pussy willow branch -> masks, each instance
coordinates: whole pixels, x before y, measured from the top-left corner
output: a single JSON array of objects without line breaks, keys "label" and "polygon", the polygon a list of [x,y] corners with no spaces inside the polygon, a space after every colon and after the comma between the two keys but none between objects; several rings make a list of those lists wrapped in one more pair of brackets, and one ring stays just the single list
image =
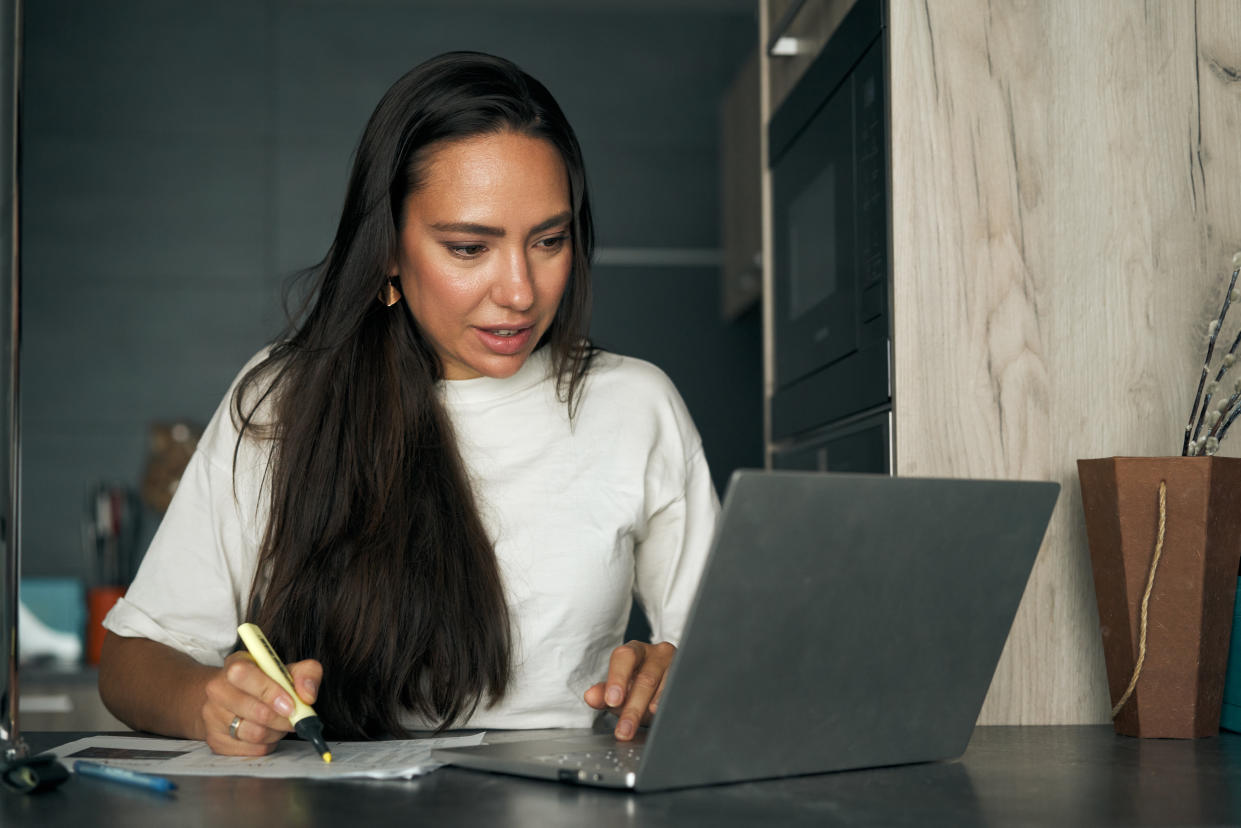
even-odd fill
[{"label": "pussy willow branch", "polygon": [[[1203,398],[1203,391],[1215,345],[1218,336],[1231,302],[1231,295],[1241,269],[1236,267],[1233,272],[1218,319],[1209,337],[1207,350],[1194,402],[1186,428],[1182,451],[1182,455],[1188,455],[1191,442],[1195,442],[1201,428],[1202,420],[1211,398],[1209,393]],[[1234,351],[1241,339],[1240,333],[1237,340],[1233,344]]]},{"label": "pussy willow branch", "polygon": [[1226,419],[1222,419],[1215,434],[1217,441],[1222,442],[1229,428],[1241,413],[1241,407],[1236,407],[1231,410]]},{"label": "pussy willow branch", "polygon": [[1231,414],[1235,412],[1235,407],[1238,401],[1241,400],[1241,391],[1234,391],[1228,398],[1223,405],[1217,407],[1220,417],[1215,423],[1208,428],[1207,437],[1214,436],[1218,439],[1225,419]]},{"label": "pussy willow branch", "polygon": [[1241,411],[1237,404],[1241,397],[1241,380],[1234,386],[1238,389],[1221,404],[1205,414],[1208,425],[1206,436],[1201,439],[1192,441],[1189,448],[1189,456],[1196,456],[1205,452],[1208,456],[1217,453],[1228,427]]},{"label": "pussy willow branch", "polygon": [[[1239,331],[1232,343],[1228,351],[1221,360],[1220,366],[1212,382],[1218,392],[1220,382],[1235,361],[1235,354],[1241,342],[1241,331]],[[1191,446],[1198,441],[1200,431],[1205,418],[1209,416],[1210,402],[1214,394],[1209,391],[1199,413],[1198,424],[1190,441]],[[1225,405],[1217,408],[1222,418],[1236,402],[1241,392],[1235,392],[1229,398]],[[1213,426],[1209,427],[1206,436],[1211,436],[1218,425],[1218,421]],[[1231,287],[1228,296],[1225,301],[1225,310],[1230,302],[1231,292]]]}]

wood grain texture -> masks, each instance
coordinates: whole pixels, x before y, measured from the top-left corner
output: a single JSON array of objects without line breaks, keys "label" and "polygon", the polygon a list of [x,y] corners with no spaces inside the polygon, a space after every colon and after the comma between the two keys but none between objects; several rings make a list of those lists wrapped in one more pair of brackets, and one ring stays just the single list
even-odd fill
[{"label": "wood grain texture", "polygon": [[1232,251],[1241,248],[1241,158],[1235,150],[1241,111],[1241,15],[1229,0],[1064,3],[1009,0],[892,0],[890,22],[892,143],[894,364],[896,469],[900,475],[965,476],[1059,480],[1064,490],[981,716],[982,723],[1088,723],[1109,721],[1109,707],[1075,464],[1077,457],[1177,454],[1202,356],[1202,333],[1218,306]]}]

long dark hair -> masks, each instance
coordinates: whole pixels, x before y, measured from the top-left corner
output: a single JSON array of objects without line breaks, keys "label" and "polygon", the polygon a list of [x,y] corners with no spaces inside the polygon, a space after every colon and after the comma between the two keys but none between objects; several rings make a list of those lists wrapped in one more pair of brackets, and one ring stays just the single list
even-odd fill
[{"label": "long dark hair", "polygon": [[512,640],[503,584],[446,411],[434,389],[443,367],[403,302],[391,308],[377,300],[397,253],[406,198],[420,186],[428,154],[444,142],[509,130],[547,140],[560,152],[570,182],[572,268],[558,311],[538,347],[549,349],[560,398],[572,413],[592,352],[586,341],[590,303],[589,264],[594,240],[582,155],[571,126],[546,88],[509,61],[477,53],[454,52],[431,59],[400,78],[379,102],[359,143],[336,236],[324,261],[307,272],[314,282],[303,309],[261,362],[241,379],[231,404],[239,430],[238,451],[246,437],[271,441],[266,477],[271,509],[250,600],[250,615],[286,659],[317,658],[326,672],[316,709],[335,738],[404,735],[401,714],[409,710],[442,728],[469,717],[481,702],[502,698],[510,680]]}]

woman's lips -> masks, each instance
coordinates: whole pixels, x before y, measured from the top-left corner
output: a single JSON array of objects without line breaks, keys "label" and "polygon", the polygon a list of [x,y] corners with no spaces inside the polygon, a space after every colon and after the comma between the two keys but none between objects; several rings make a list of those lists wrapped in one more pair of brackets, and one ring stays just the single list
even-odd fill
[{"label": "woman's lips", "polygon": [[514,355],[521,352],[525,347],[532,334],[533,326],[518,328],[473,328],[484,346],[495,353],[503,355]]}]

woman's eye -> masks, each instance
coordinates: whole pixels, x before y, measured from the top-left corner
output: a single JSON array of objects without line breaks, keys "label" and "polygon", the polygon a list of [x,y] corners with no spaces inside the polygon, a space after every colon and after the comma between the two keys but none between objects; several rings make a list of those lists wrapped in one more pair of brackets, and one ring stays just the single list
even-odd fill
[{"label": "woman's eye", "polygon": [[467,245],[447,245],[449,251],[455,255],[465,258],[473,258],[482,253],[485,249],[485,245],[473,244]]},{"label": "woman's eye", "polygon": [[536,245],[546,250],[557,250],[564,246],[568,239],[568,235],[560,235],[541,239]]}]

